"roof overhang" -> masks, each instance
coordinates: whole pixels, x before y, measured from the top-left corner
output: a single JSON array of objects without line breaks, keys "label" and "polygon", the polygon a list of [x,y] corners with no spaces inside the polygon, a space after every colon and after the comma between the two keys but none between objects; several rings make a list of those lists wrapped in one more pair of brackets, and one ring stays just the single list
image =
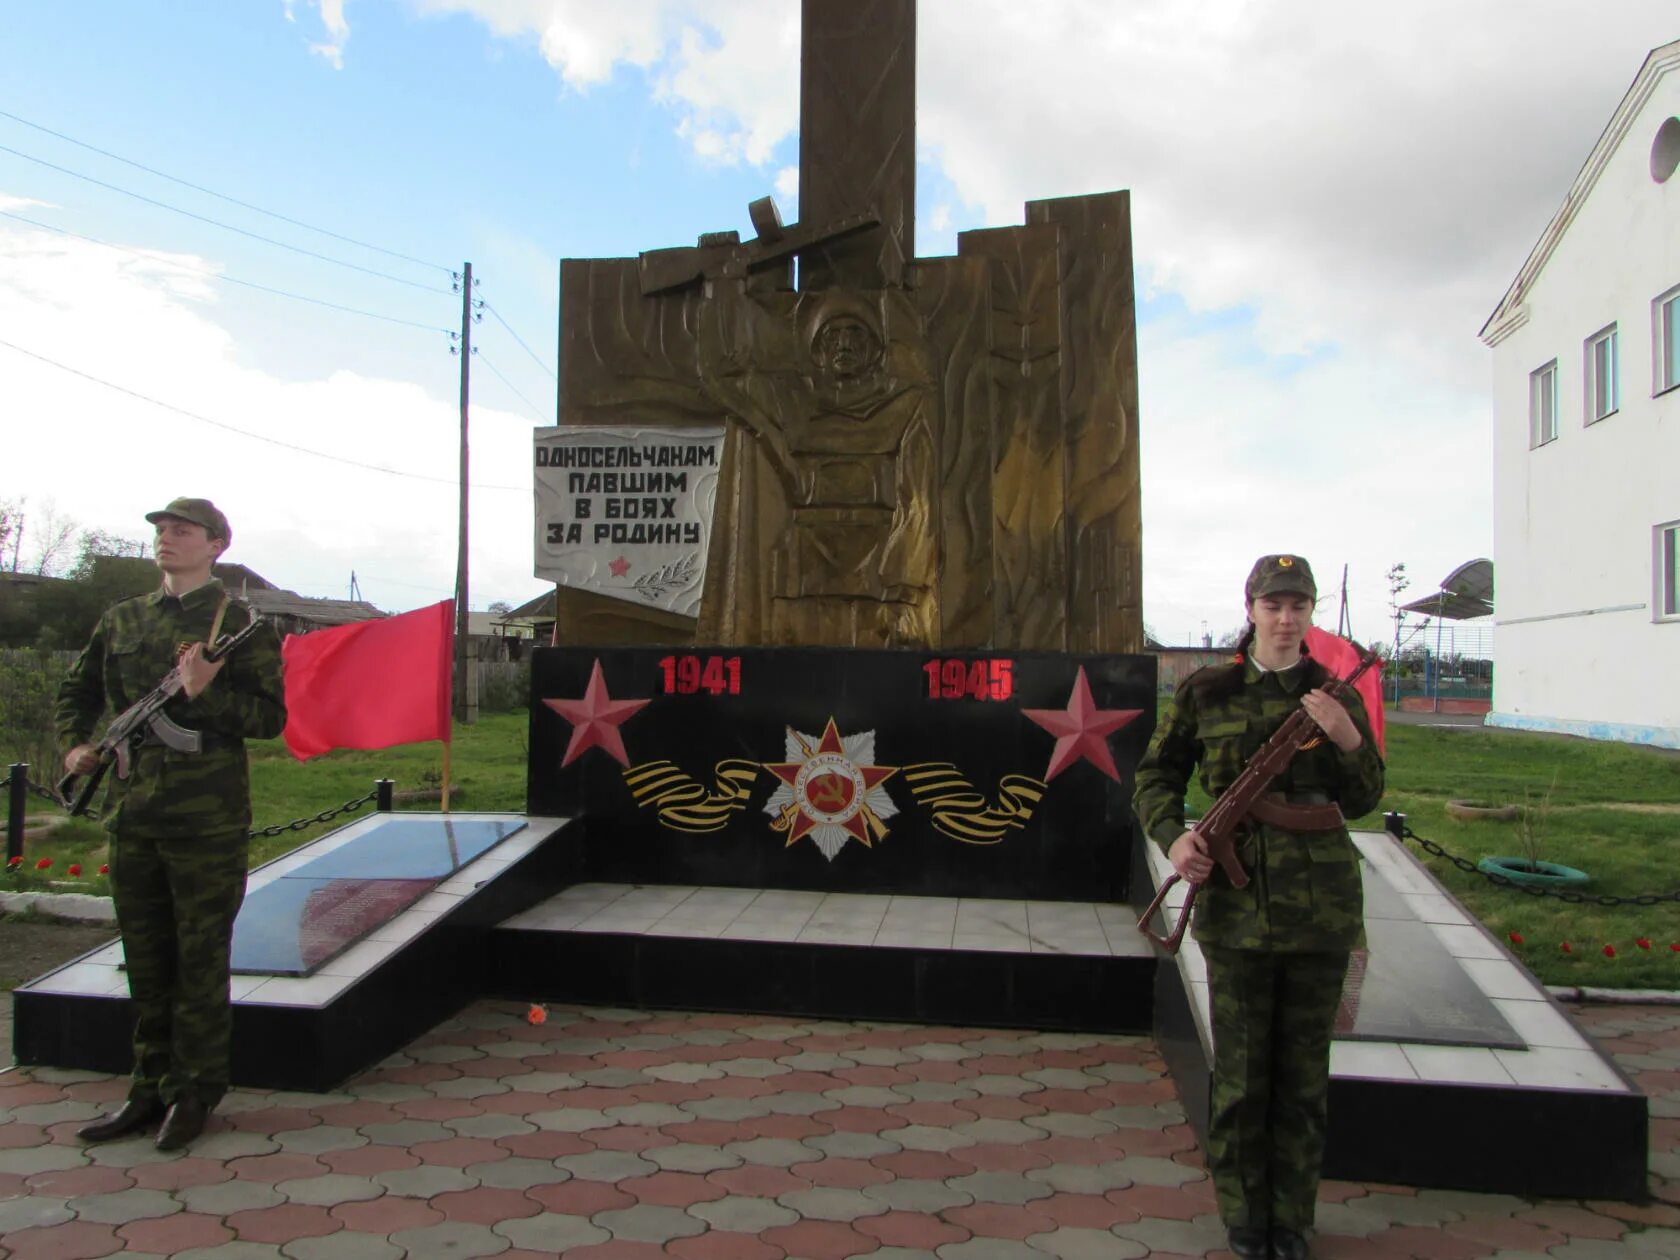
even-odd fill
[{"label": "roof overhang", "polygon": [[1493,347],[1526,321],[1526,309],[1518,320],[1518,309],[1525,306],[1528,292],[1597,182],[1614,153],[1663,76],[1680,65],[1680,40],[1652,49],[1578,173],[1561,206],[1541,234],[1519,272],[1478,334],[1486,345]]}]

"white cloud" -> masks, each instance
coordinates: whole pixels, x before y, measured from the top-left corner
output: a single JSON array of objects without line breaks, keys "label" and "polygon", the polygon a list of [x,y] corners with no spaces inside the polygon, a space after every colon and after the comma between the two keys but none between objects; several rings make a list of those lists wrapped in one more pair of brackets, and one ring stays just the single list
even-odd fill
[{"label": "white cloud", "polygon": [[503,39],[532,39],[567,87],[581,92],[607,81],[620,64],[645,72],[656,98],[669,103],[677,113],[676,127],[700,156],[710,161],[763,165],[771,159],[773,148],[797,127],[799,23],[797,4],[754,0],[621,0],[609,5],[590,0],[413,0],[422,13],[470,13]]},{"label": "white cloud", "polygon": [[[350,35],[350,29],[344,11],[345,0],[310,0],[311,5],[318,10],[328,38],[324,42],[312,43],[308,47],[311,53],[321,57],[338,70],[343,70],[343,52]],[[295,20],[292,3],[286,0],[286,16],[288,20]]]},{"label": "white cloud", "polygon": [[[236,537],[229,559],[248,564],[278,584],[310,594],[342,594],[354,569],[368,598],[390,610],[448,598],[454,579],[458,422],[455,407],[411,383],[336,372],[326,378],[284,381],[245,365],[232,337],[214,320],[213,260],[182,256],[139,256],[0,221],[0,340],[88,375],[260,437],[236,437],[0,345],[10,417],[5,477],[7,487],[51,486],[60,510],[86,526],[134,536],[145,511],[178,494],[207,494],[227,509]],[[513,490],[473,489],[472,603],[527,598],[541,587],[530,575],[529,418],[475,406],[472,454],[480,481],[514,486]],[[262,441],[260,436],[366,464],[435,478],[401,477],[332,462]]]}]

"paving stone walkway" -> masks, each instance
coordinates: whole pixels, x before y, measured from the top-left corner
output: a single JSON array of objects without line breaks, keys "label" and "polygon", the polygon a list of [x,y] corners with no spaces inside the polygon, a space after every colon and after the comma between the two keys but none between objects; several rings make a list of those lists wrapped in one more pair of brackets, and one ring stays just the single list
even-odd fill
[{"label": "paving stone walkway", "polygon": [[[190,1152],[163,1155],[145,1138],[83,1147],[73,1131],[122,1097],[123,1081],[87,1073],[21,1068],[0,1075],[0,1258],[69,1260],[115,1255],[223,1260],[384,1260],[490,1256],[630,1260],[837,1260],[846,1257],[1024,1260],[1226,1255],[1202,1158],[1153,1042],[1144,1038],[563,1008],[535,1027],[511,1003],[478,1003],[332,1095],[235,1090]],[[1546,1254],[1561,1260],[1680,1258],[1680,1009],[1588,1006],[1580,1017],[1652,1096],[1652,1200],[1643,1204],[1547,1200],[1339,1182],[1323,1186],[1317,1256],[1457,1260]]]}]

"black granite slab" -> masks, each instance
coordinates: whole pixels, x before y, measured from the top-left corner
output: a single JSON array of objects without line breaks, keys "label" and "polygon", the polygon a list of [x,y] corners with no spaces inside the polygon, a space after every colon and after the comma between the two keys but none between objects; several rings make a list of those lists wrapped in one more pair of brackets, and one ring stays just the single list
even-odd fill
[{"label": "black granite slab", "polygon": [[1361,862],[1365,889],[1368,950],[1354,956],[1336,1025],[1336,1037],[1353,1040],[1522,1049],[1525,1043],[1425,922],[1418,921],[1407,902],[1372,863]]},{"label": "black granite slab", "polygon": [[351,839],[248,893],[235,923],[232,945],[232,970],[235,974],[308,975],[405,909],[450,875],[526,825],[522,820],[407,816],[380,818]]}]

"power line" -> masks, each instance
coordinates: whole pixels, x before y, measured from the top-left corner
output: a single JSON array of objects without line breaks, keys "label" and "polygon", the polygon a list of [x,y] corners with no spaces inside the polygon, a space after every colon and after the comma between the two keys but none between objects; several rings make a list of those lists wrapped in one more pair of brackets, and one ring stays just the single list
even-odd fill
[{"label": "power line", "polygon": [[153,251],[143,250],[108,242],[8,211],[0,210],[0,216],[42,229],[209,277],[221,281],[343,312],[431,332],[451,333],[449,329],[348,306],[234,277],[210,268],[199,267]]},{"label": "power line", "polygon": [[549,377],[557,381],[556,373],[542,360],[508,323],[493,306],[484,300],[483,306],[509,333],[514,339]]},{"label": "power line", "polygon": [[[260,433],[240,428],[169,403],[83,371],[0,338],[0,346],[116,392],[171,412],[244,437],[317,458],[391,476],[455,486],[458,479],[437,477],[393,469],[308,448]],[[474,488],[525,493],[529,493],[530,487],[482,484]]]},{"label": "power line", "polygon": [[522,401],[543,424],[548,424],[548,418],[544,417],[539,409],[520,391],[508,379],[494,364],[475,347],[475,354],[479,362],[489,369],[499,380]]},{"label": "power line", "polygon": [[223,222],[93,177],[1,144],[0,151],[140,201],[225,230],[305,256],[427,292],[444,293],[448,291],[324,254]]},{"label": "power line", "polygon": [[282,214],[163,172],[1,109],[0,116],[82,148],[179,185],[295,226],[347,243],[421,266],[451,272],[448,267],[341,234]]}]

